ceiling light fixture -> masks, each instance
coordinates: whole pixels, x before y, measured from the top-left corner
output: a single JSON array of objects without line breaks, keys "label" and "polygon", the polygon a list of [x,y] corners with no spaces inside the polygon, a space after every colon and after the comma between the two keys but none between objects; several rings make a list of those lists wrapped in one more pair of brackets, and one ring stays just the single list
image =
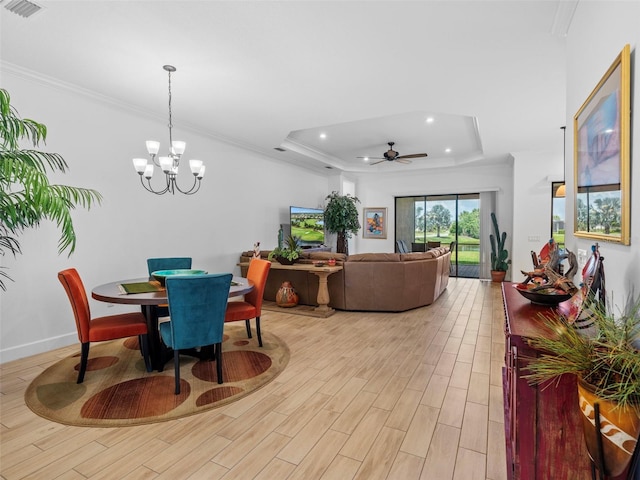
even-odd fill
[{"label": "ceiling light fixture", "polygon": [[[159,157],[156,162],[156,156],[160,147],[160,142],[156,141],[146,141],[146,147],[151,160],[149,164],[145,158],[133,158],[134,167],[139,175],[141,183],[146,190],[152,193],[159,195],[167,193],[175,194],[176,191],[188,195],[194,194],[199,190],[202,179],[205,173],[205,167],[201,160],[190,160],[189,165],[194,178],[193,185],[188,189],[182,190],[177,183],[177,178],[180,160],[186,148],[186,143],[182,141],[174,141],[172,137],[172,110],[171,73],[176,71],[175,67],[171,65],[164,65],[163,69],[168,72],[169,142],[169,149],[168,156]],[[165,183],[164,187],[158,190],[153,188],[150,181],[153,175],[154,169],[154,165],[162,169],[165,176]]]}]

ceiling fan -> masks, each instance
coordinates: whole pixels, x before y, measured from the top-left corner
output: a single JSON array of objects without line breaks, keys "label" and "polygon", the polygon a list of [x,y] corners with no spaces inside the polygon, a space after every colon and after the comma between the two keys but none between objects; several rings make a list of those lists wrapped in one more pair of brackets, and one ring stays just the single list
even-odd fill
[{"label": "ceiling fan", "polygon": [[406,164],[410,164],[411,160],[408,159],[416,158],[427,157],[427,153],[418,153],[414,154],[400,155],[398,151],[393,150],[393,146],[396,142],[388,142],[389,150],[384,153],[382,157],[358,157],[356,158],[375,159],[380,160],[369,164],[374,165],[387,161],[396,161],[400,163]]}]

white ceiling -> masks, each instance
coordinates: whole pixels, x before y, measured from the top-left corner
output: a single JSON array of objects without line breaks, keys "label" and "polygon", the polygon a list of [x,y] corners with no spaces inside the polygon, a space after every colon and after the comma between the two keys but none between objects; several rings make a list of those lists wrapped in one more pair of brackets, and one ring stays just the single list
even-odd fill
[{"label": "white ceiling", "polygon": [[[35,0],[43,9],[27,19],[0,8],[2,67],[12,72],[46,77],[159,116],[167,115],[167,75],[161,66],[172,63],[178,69],[172,76],[174,127],[189,128],[282,160],[324,172],[327,167],[348,172],[419,169],[504,160],[510,153],[523,151],[562,152],[561,126],[565,123],[565,42],[561,30],[566,29],[576,2],[511,0],[498,2],[476,1],[158,1]],[[382,156],[390,140],[396,142],[394,149],[403,154],[428,152],[428,158],[415,159],[409,166],[387,161],[372,167],[357,156]],[[431,115],[433,123],[424,122]]]}]

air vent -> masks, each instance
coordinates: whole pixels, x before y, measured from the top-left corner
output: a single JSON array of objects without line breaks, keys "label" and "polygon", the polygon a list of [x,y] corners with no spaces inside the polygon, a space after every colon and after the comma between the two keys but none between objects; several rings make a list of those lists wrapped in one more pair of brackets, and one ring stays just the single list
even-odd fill
[{"label": "air vent", "polygon": [[328,165],[324,167],[327,169],[333,169],[333,167],[332,166],[328,166]]},{"label": "air vent", "polygon": [[12,0],[5,5],[5,9],[16,14],[26,18],[33,15],[42,9],[42,7],[38,5],[27,0]]},{"label": "air vent", "polygon": [[287,150],[281,147],[274,147],[274,150],[276,150],[280,152],[284,152]]}]

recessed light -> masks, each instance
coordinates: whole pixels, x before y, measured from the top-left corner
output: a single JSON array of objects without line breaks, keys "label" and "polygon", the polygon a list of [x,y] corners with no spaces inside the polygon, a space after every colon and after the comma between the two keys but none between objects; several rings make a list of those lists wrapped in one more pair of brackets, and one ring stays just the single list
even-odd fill
[{"label": "recessed light", "polygon": [[322,139],[326,139],[327,136],[326,133],[322,133],[318,136]]},{"label": "recessed light", "polygon": [[451,152],[451,148],[446,148],[445,151],[445,153],[449,153]]},{"label": "recessed light", "polygon": [[427,117],[426,119],[426,123],[432,123],[434,122],[434,118],[432,117]]},{"label": "recessed light", "polygon": [[369,157],[365,157],[362,159],[366,162],[368,162],[369,161]]}]

